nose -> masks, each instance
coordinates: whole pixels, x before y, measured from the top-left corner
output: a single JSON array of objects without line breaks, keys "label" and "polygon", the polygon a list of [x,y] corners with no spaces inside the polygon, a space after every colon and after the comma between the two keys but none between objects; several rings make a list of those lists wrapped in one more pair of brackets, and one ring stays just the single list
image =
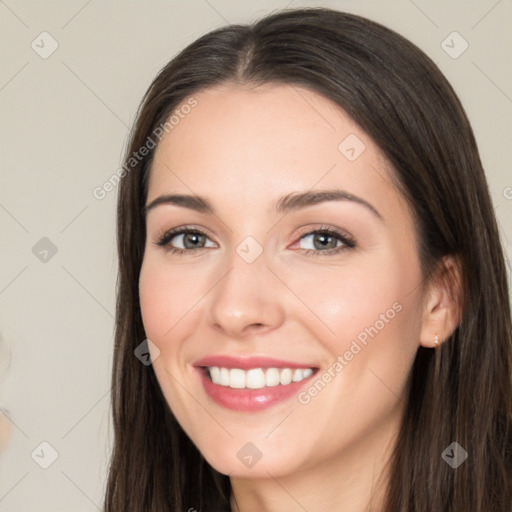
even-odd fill
[{"label": "nose", "polygon": [[279,327],[285,319],[284,290],[282,284],[267,267],[268,263],[264,251],[253,263],[247,263],[234,250],[226,265],[227,271],[223,272],[224,276],[209,295],[209,301],[208,321],[211,327],[229,337],[243,340],[252,334],[264,334]]}]

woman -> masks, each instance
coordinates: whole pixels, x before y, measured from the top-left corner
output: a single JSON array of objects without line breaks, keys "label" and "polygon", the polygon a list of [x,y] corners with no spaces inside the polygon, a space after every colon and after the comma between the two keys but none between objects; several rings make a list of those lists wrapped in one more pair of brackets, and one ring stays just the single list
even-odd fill
[{"label": "woman", "polygon": [[511,511],[511,321],[504,258],[493,208],[472,129],[454,90],[430,59],[414,45],[386,27],[355,15],[317,8],[278,12],[249,26],[230,26],[215,30],[188,46],[160,72],[145,95],[132,135],[118,197],[118,250],[120,267],[112,393],[115,440],[105,500],[105,511],[293,511],[478,512]]}]

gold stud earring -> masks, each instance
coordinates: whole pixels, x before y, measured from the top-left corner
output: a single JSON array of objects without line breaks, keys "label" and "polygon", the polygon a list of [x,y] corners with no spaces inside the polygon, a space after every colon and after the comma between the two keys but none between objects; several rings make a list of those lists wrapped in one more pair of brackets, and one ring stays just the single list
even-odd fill
[{"label": "gold stud earring", "polygon": [[434,339],[434,343],[435,347],[433,348],[438,348],[439,344],[439,335],[436,334]]}]

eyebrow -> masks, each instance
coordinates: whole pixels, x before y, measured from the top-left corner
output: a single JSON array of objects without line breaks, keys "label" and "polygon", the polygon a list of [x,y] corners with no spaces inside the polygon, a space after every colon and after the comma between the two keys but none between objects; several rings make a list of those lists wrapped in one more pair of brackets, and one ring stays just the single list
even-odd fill
[{"label": "eyebrow", "polygon": [[[322,190],[290,193],[278,199],[274,206],[274,210],[278,213],[287,213],[325,202],[334,201],[350,201],[363,206],[369,210],[382,221],[382,216],[374,206],[365,200],[348,192],[338,189]],[[198,195],[172,194],[168,195],[161,195],[148,204],[143,207],[143,212],[145,216],[151,210],[161,205],[169,204],[193,210],[205,214],[216,215],[215,209],[210,201],[206,198]]]}]

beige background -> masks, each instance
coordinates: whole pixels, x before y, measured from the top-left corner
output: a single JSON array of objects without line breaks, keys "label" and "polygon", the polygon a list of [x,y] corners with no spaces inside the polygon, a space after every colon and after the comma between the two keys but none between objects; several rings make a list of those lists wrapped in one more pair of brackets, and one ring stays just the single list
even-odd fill
[{"label": "beige background", "polygon": [[[283,0],[252,2],[220,0],[121,2],[94,0],[48,2],[0,0],[1,65],[0,70],[0,221],[2,248],[0,255],[0,332],[4,340],[1,353],[0,402],[10,410],[12,432],[7,451],[0,456],[0,512],[83,512],[100,510],[109,448],[109,390],[116,272],[114,215],[116,190],[100,201],[91,194],[119,168],[127,133],[142,95],[159,69],[181,48],[205,32],[229,22],[248,22],[267,12],[288,6],[323,5],[364,15],[400,32],[421,47],[439,66],[456,89],[473,124],[508,253],[512,252],[512,153],[510,136],[512,131],[512,0],[432,1],[423,0],[306,2]],[[455,30],[470,44],[467,50],[455,60],[446,53],[441,43]],[[56,254],[36,257],[32,248],[45,236],[57,249]],[[56,51],[44,60],[31,46],[32,41],[40,53],[51,49],[51,40],[40,34],[46,30],[58,44]],[[59,456],[47,470],[39,466],[51,462],[52,448]]]}]

